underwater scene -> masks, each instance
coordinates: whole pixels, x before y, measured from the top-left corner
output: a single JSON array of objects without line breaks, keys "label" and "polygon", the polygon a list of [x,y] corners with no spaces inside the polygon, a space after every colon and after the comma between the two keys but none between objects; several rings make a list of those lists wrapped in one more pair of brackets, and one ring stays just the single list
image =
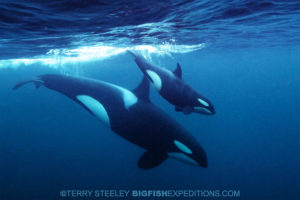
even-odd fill
[{"label": "underwater scene", "polygon": [[216,199],[263,200],[300,200],[300,0],[267,0],[260,1],[248,0],[213,1],[205,0],[140,0],[54,0],[50,1],[36,0],[2,0],[0,4],[0,200],[111,199]]}]

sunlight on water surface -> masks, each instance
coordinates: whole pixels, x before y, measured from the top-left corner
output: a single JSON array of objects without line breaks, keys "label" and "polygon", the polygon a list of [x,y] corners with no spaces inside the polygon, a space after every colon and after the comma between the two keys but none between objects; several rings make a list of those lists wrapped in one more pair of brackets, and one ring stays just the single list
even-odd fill
[{"label": "sunlight on water surface", "polygon": [[155,46],[147,45],[140,45],[128,47],[101,46],[83,46],[79,48],[75,49],[52,49],[48,51],[46,55],[30,58],[10,59],[4,60],[0,60],[0,68],[6,68],[10,67],[15,68],[22,66],[29,66],[37,63],[41,64],[45,66],[56,68],[61,67],[68,63],[84,62],[96,60],[101,60],[124,53],[128,50],[138,51],[143,55],[155,54],[162,55],[170,55],[173,53],[187,53],[199,50],[205,47],[205,43],[194,45],[175,45],[167,43],[163,43],[165,44]]}]

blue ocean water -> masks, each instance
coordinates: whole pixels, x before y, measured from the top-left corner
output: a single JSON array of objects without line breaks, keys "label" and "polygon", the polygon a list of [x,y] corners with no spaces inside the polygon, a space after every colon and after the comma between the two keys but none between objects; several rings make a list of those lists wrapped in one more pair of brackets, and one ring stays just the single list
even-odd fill
[{"label": "blue ocean water", "polygon": [[[284,199],[295,200],[300,198],[300,117],[300,2],[279,0],[261,1],[149,1],[80,1],[70,0],[58,1],[21,0],[0,2],[0,186],[0,199],[65,199],[59,195],[61,190],[99,190],[103,189],[120,190],[165,190],[178,189],[215,191],[230,190],[240,191],[240,196],[231,198],[207,196],[192,199],[263,199]],[[60,94],[42,87],[37,89],[30,85],[13,92],[12,87],[18,82],[38,75],[52,73],[89,77],[113,83],[129,89],[135,88],[143,77],[131,56],[125,51],[129,49],[139,52],[156,65],[173,70],[178,61],[182,67],[184,80],[213,102],[217,114],[210,116],[196,114],[186,115],[174,111],[174,107],[160,97],[152,87],[150,93],[151,101],[177,121],[196,137],[207,153],[208,168],[198,168],[170,159],[150,171],[138,169],[137,162],[144,150],[123,139],[101,124],[98,120],[77,104]]]}]

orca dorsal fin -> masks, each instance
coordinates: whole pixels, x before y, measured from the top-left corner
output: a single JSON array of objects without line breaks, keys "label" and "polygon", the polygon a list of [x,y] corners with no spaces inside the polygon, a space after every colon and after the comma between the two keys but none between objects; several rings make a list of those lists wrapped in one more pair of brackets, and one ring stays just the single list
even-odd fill
[{"label": "orca dorsal fin", "polygon": [[155,167],[161,164],[162,162],[168,158],[167,154],[159,152],[147,151],[139,158],[138,164],[139,168],[144,169],[150,169]]},{"label": "orca dorsal fin", "polygon": [[149,82],[145,76],[144,76],[142,81],[141,82],[137,87],[137,88],[134,89],[133,92],[138,98],[146,102],[150,102],[149,95],[149,91],[150,85],[149,87]]},{"label": "orca dorsal fin", "polygon": [[182,79],[182,71],[181,67],[179,63],[177,63],[177,66],[175,70],[173,71],[174,75],[175,75],[179,78]]}]

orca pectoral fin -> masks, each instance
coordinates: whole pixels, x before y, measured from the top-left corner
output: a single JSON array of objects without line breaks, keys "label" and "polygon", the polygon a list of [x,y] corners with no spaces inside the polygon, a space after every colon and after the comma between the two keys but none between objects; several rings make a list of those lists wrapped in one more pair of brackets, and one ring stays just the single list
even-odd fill
[{"label": "orca pectoral fin", "polygon": [[183,113],[186,115],[191,113],[193,111],[192,107],[184,107],[183,109]]},{"label": "orca pectoral fin", "polygon": [[165,160],[169,157],[167,155],[166,153],[158,152],[148,151],[144,153],[139,160],[138,163],[139,168],[144,169],[150,169],[155,167],[159,165]]},{"label": "orca pectoral fin", "polygon": [[43,85],[43,81],[37,78],[35,79],[33,79],[25,81],[20,82],[15,85],[15,86],[11,89],[16,90],[25,85],[29,83],[33,83],[37,89],[38,88],[42,85]]},{"label": "orca pectoral fin", "polygon": [[178,112],[182,112],[186,115],[191,113],[193,110],[191,107],[185,107],[183,108],[179,107],[175,107],[175,111]]}]

